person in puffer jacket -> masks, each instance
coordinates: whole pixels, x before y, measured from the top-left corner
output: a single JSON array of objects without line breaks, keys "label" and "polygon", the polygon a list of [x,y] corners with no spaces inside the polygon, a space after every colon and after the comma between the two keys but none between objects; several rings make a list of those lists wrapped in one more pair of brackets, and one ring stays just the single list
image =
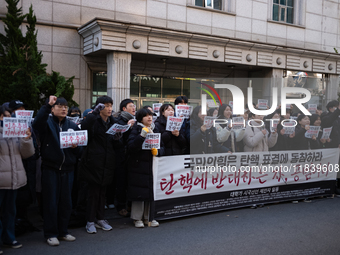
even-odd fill
[{"label": "person in puffer jacket", "polygon": [[30,129],[26,130],[26,138],[3,138],[3,116],[8,117],[6,113],[9,113],[3,106],[0,110],[0,188],[0,211],[2,212],[2,216],[0,220],[0,237],[4,245],[14,248],[19,248],[22,246],[15,238],[15,227],[16,207],[15,203],[18,189],[26,185],[27,181],[26,173],[23,165],[22,160],[31,157],[35,152],[31,135]]},{"label": "person in puffer jacket", "polygon": [[165,156],[177,155],[181,155],[184,147],[186,146],[186,141],[183,132],[184,131],[181,127],[181,130],[168,131],[166,130],[167,122],[167,117],[170,116],[174,116],[174,107],[170,104],[163,104],[160,109],[160,116],[156,119],[155,124],[155,125],[161,134],[161,139],[164,145],[165,149]]}]

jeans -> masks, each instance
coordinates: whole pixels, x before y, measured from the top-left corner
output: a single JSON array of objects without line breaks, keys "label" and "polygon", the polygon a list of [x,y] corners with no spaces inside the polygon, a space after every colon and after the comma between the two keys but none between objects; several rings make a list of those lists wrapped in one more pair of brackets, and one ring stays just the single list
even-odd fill
[{"label": "jeans", "polygon": [[0,236],[3,243],[13,243],[14,240],[15,242],[15,226],[16,206],[16,202],[17,190],[14,190],[0,189],[0,216],[1,214],[0,221]]},{"label": "jeans", "polygon": [[68,233],[68,225],[72,211],[72,201],[71,197],[72,189],[74,178],[74,172],[62,172],[58,170],[50,169],[43,167],[42,174],[42,197],[43,207],[44,229],[44,234],[45,238],[58,237],[65,237]]}]

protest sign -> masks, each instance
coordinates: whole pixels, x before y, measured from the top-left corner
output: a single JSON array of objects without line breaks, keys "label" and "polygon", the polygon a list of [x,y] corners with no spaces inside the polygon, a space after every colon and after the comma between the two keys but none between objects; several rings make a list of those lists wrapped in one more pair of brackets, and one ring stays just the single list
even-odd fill
[{"label": "protest sign", "polygon": [[215,101],[211,99],[209,99],[208,98],[207,103],[208,108],[214,108],[219,107],[219,104],[217,103],[215,103]]},{"label": "protest sign", "polygon": [[183,117],[187,119],[190,117],[191,111],[191,106],[187,105],[176,105],[175,108],[176,116],[181,117]]},{"label": "protest sign", "polygon": [[320,130],[320,126],[310,126],[309,130],[306,131],[305,136],[307,138],[313,138],[314,135],[317,139],[318,135],[318,134]]},{"label": "protest sign", "polygon": [[27,118],[28,120],[29,125],[31,124],[34,112],[35,111],[29,110],[18,110],[14,112],[16,113],[15,114],[16,118]]},{"label": "protest sign", "polygon": [[88,139],[88,135],[87,130],[83,130],[79,131],[67,131],[61,132],[59,133],[60,141],[60,148],[63,149],[71,147],[74,145],[81,146],[87,146]]},{"label": "protest sign", "polygon": [[162,105],[162,103],[154,103],[153,106],[153,111],[155,112],[159,112],[160,108]]},{"label": "protest sign", "polygon": [[217,118],[215,117],[209,116],[205,116],[204,119],[204,125],[206,125],[206,128],[209,129],[213,126],[214,120]]},{"label": "protest sign", "polygon": [[262,99],[258,99],[258,108],[261,109],[267,109],[268,104],[268,100]]},{"label": "protest sign", "polygon": [[308,104],[308,111],[313,114],[315,114],[317,109],[317,104]]},{"label": "protest sign", "polygon": [[233,117],[232,120],[232,129],[235,130],[245,128],[246,124],[245,126],[245,121],[243,117]]},{"label": "protest sign", "polygon": [[18,118],[4,117],[3,120],[3,137],[11,138],[12,137],[27,137],[26,132],[29,126],[29,119],[27,118]]},{"label": "protest sign", "polygon": [[232,109],[233,107],[233,101],[229,101],[229,105]]},{"label": "protest sign", "polygon": [[286,121],[288,122],[284,122],[284,126],[283,129],[285,132],[285,134],[290,135],[294,133],[295,131],[295,122],[293,121]]},{"label": "protest sign", "polygon": [[145,139],[145,140],[142,145],[142,149],[145,150],[151,150],[153,148],[160,149],[161,135],[160,133],[148,133]]},{"label": "protest sign", "polygon": [[332,127],[328,128],[325,128],[323,129],[323,133],[321,139],[329,139],[330,138],[331,130],[332,132]]},{"label": "protest sign", "polygon": [[270,131],[273,132],[271,133],[276,132],[277,126],[279,124],[280,120],[274,119],[273,120],[270,126]]},{"label": "protest sign", "polygon": [[180,117],[168,116],[167,121],[166,130],[169,131],[173,131],[178,130],[178,132],[181,128],[182,124],[184,120],[184,118]]},{"label": "protest sign", "polygon": [[108,134],[115,135],[117,133],[123,133],[127,131],[130,127],[132,125],[125,125],[115,124],[113,125],[112,125],[106,133]]}]

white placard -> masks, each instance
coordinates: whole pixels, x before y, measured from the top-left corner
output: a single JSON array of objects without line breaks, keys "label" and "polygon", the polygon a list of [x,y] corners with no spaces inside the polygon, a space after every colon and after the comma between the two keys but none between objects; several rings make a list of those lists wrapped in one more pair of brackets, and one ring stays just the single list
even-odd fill
[{"label": "white placard", "polygon": [[314,135],[317,139],[318,135],[318,134],[320,130],[320,126],[310,126],[310,129],[306,131],[305,136],[307,138],[312,138]]},{"label": "white placard", "polygon": [[162,105],[162,103],[154,103],[153,106],[153,111],[155,112],[159,112],[160,109]]},{"label": "white placard", "polygon": [[317,110],[317,104],[308,104],[308,111],[313,114],[315,114]]},{"label": "white placard", "polygon": [[176,116],[181,117],[183,117],[187,119],[190,118],[191,111],[192,107],[188,105],[176,105],[175,108]]},{"label": "white placard", "polygon": [[233,117],[232,120],[232,129],[235,130],[245,128],[246,124],[245,126],[245,121],[243,117]]},{"label": "white placard", "polygon": [[204,119],[204,125],[206,125],[206,128],[209,129],[213,126],[214,120],[217,118],[215,117],[209,116],[205,116]]},{"label": "white placard", "polygon": [[294,133],[295,131],[295,122],[293,121],[286,121],[285,123],[284,121],[284,126],[283,128],[285,132],[285,134],[290,135]]},{"label": "white placard", "polygon": [[167,121],[166,130],[169,131],[173,131],[178,130],[178,131],[180,130],[183,123],[184,119],[183,117],[179,117],[169,116],[167,117]]},{"label": "white placard", "polygon": [[4,138],[19,137],[27,137],[26,132],[29,126],[29,119],[27,118],[18,118],[4,117],[3,120],[3,136]]},{"label": "white placard", "polygon": [[323,133],[321,139],[329,139],[330,138],[331,130],[332,132],[332,127],[328,127],[330,128],[325,128],[323,129]]},{"label": "white placard", "polygon": [[270,121],[270,131],[273,132],[271,133],[276,132],[277,126],[279,124],[280,120],[274,119],[272,120],[274,121]]},{"label": "white placard", "polygon": [[216,101],[216,104],[215,101],[211,99],[209,99],[208,98],[207,103],[208,108],[214,108],[219,107],[219,105]]},{"label": "white placard", "polygon": [[146,137],[144,143],[143,141],[142,149],[145,150],[151,150],[153,148],[160,149],[161,135],[160,133],[148,133]]},{"label": "white placard", "polygon": [[233,107],[233,101],[229,101],[229,105],[232,109]]},{"label": "white placard", "polygon": [[268,104],[268,100],[262,99],[258,99],[258,109],[267,109]]},{"label": "white placard", "polygon": [[153,121],[152,122],[154,123],[158,117],[159,116],[153,116]]},{"label": "white placard", "polygon": [[63,149],[68,148],[73,146],[71,145],[83,146],[87,146],[88,138],[88,134],[87,130],[81,130],[79,131],[68,131],[60,132],[60,148]]},{"label": "white placard", "polygon": [[115,134],[121,132],[119,133],[123,133],[130,129],[131,124],[127,125],[113,124],[115,125],[112,125],[106,133],[108,134],[115,135]]},{"label": "white placard", "polygon": [[35,111],[29,110],[18,110],[14,112],[16,113],[15,114],[16,118],[27,118],[28,120],[29,125],[31,124],[34,112]]}]

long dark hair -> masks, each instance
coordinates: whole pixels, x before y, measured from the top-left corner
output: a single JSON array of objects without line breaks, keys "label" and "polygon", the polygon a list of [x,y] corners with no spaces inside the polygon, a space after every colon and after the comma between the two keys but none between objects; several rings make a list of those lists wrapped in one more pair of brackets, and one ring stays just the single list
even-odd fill
[{"label": "long dark hair", "polygon": [[[224,113],[225,110],[228,106],[232,111],[232,107],[228,104],[222,104],[219,108],[218,113],[218,117],[221,118],[225,118]],[[232,113],[231,116],[229,117],[232,117]]]},{"label": "long dark hair", "polygon": [[199,117],[198,115],[201,109],[201,106],[196,106],[193,110],[191,115],[190,118],[193,122],[198,123],[203,123],[203,122]]}]

